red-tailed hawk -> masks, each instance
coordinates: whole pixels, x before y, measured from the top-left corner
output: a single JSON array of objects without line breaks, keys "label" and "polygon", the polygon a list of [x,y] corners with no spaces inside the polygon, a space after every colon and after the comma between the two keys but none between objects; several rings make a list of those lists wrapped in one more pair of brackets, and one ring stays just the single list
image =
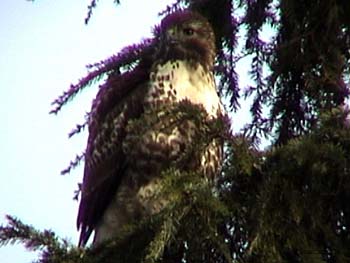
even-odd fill
[{"label": "red-tailed hawk", "polygon": [[[162,172],[172,167],[185,171],[194,170],[210,178],[214,177],[219,173],[222,155],[222,144],[218,138],[213,138],[206,146],[199,149],[199,153],[192,153],[195,149],[194,141],[203,132],[196,121],[185,114],[181,114],[181,109],[186,109],[186,104],[193,104],[205,111],[205,120],[221,119],[225,114],[217,93],[212,70],[215,58],[215,39],[213,31],[207,20],[199,14],[189,11],[178,11],[165,17],[155,32],[155,39],[153,47],[143,55],[134,68],[117,76],[110,77],[98,93],[93,103],[89,119],[89,134],[85,156],[85,165],[80,206],[77,221],[78,227],[81,231],[79,245],[85,245],[91,233],[95,231],[94,245],[117,236],[121,228],[126,224],[157,212],[162,208],[162,201],[156,202],[149,199],[150,194],[157,185],[157,180]],[[184,156],[184,152],[190,153]]]}]

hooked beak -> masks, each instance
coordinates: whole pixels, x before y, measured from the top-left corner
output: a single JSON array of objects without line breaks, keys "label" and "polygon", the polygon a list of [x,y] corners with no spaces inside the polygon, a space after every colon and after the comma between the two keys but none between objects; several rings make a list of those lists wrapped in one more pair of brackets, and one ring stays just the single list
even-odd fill
[{"label": "hooked beak", "polygon": [[166,39],[169,44],[173,45],[177,45],[179,42],[179,41],[176,36],[176,28],[172,28],[166,35],[166,38],[168,39]]},{"label": "hooked beak", "polygon": [[179,41],[175,39],[171,38],[167,41],[172,45],[178,45],[179,43]]}]

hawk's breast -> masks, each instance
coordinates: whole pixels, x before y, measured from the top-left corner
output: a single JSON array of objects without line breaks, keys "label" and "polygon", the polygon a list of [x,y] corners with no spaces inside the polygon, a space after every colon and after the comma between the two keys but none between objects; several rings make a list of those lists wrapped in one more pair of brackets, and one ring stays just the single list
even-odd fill
[{"label": "hawk's breast", "polygon": [[194,104],[202,105],[210,117],[217,117],[219,113],[223,111],[223,107],[222,106],[216,90],[214,78],[212,72],[204,69],[202,65],[180,60],[175,60],[173,61],[169,61],[163,64],[156,65],[154,70],[150,75],[150,87],[146,101],[152,105],[160,105],[165,103],[178,102],[185,100],[187,100]]},{"label": "hawk's breast", "polygon": [[[151,198],[159,187],[159,182],[162,172],[172,168],[182,171],[196,171],[210,178],[215,177],[220,171],[222,156],[222,144],[219,138],[211,138],[202,146],[198,147],[198,138],[206,137],[206,134],[202,134],[203,130],[210,130],[209,122],[219,117],[224,111],[216,91],[214,79],[212,73],[206,70],[199,64],[195,64],[184,61],[172,61],[153,66],[148,85],[148,90],[144,100],[145,110],[140,118],[128,121],[126,128],[126,135],[122,143],[123,152],[126,157],[124,176],[112,201],[107,208],[101,220],[96,228],[95,243],[99,243],[111,237],[118,236],[123,226],[133,220],[157,213],[162,210],[169,200]],[[202,106],[207,113],[201,122],[194,120],[192,115],[177,110],[178,103],[186,99],[193,104]]]}]

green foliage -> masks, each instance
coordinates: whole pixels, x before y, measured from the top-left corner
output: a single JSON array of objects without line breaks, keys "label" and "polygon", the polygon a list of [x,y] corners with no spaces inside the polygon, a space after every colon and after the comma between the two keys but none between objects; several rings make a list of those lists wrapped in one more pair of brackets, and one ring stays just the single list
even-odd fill
[{"label": "green foliage", "polygon": [[0,226],[0,247],[8,244],[21,243],[30,251],[40,251],[41,253],[40,257],[36,262],[45,263],[67,263],[80,262],[83,251],[75,246],[71,245],[68,241],[59,238],[50,230],[40,231],[29,225],[24,224],[18,219],[11,216],[7,216],[8,224],[7,226]]},{"label": "green foliage", "polygon": [[197,252],[202,250],[206,247],[210,247],[221,252],[227,259],[231,258],[223,238],[218,233],[217,227],[222,220],[229,212],[227,208],[213,192],[209,182],[198,174],[194,173],[179,173],[179,171],[171,170],[164,174],[159,192],[155,196],[157,199],[163,197],[168,198],[169,202],[165,209],[158,215],[161,223],[156,232],[155,238],[151,243],[149,247],[149,253],[146,258],[146,262],[158,262],[167,246],[170,251],[175,251],[177,255],[180,251],[173,250],[172,246],[179,248],[183,247],[182,250],[185,255],[184,258],[189,262],[198,261],[205,255]]},{"label": "green foliage", "polygon": [[[197,262],[204,257],[209,259],[213,250],[223,255],[229,263],[231,256],[222,236],[218,232],[217,227],[224,222],[223,219],[229,212],[226,207],[213,192],[211,185],[208,180],[202,178],[198,173],[181,173],[176,170],[169,170],[164,173],[160,182],[161,187],[154,197],[166,196],[168,200],[167,206],[158,214],[142,222],[131,224],[124,229],[124,233],[118,239],[107,242],[99,247],[83,249],[75,247],[63,240],[58,240],[52,232],[46,231],[41,232],[10,217],[8,225],[0,228],[1,245],[11,242],[23,242],[29,249],[43,251],[42,256],[37,262],[142,262],[173,262],[172,260],[184,257],[189,262]],[[206,252],[205,248],[212,249]],[[201,251],[206,253],[197,253]],[[185,255],[181,254],[185,251]]]},{"label": "green foliage", "polygon": [[[217,73],[223,78],[220,87],[226,87],[233,108],[237,107],[238,91],[237,78],[234,68],[237,59],[249,55],[253,57],[250,74],[256,85],[247,89],[246,96],[255,96],[251,109],[254,121],[246,129],[253,139],[240,136],[231,137],[225,132],[225,122],[205,121],[206,116],[199,108],[183,103],[174,108],[170,107],[132,123],[128,128],[141,134],[151,127],[160,130],[176,126],[187,120],[194,121],[199,131],[196,135],[196,145],[183,153],[177,162],[184,162],[214,138],[218,137],[225,141],[226,154],[222,173],[215,186],[196,171],[174,170],[171,165],[161,176],[159,192],[154,193],[154,198],[164,198],[167,202],[165,208],[159,213],[141,222],[131,222],[119,237],[98,247],[78,248],[57,236],[51,231],[39,231],[12,217],[8,217],[8,225],[0,227],[0,246],[19,242],[29,249],[42,251],[38,262],[80,262],[84,263],[113,262],[180,262],[311,263],[350,263],[350,132],[348,112],[343,108],[349,95],[349,89],[346,84],[350,68],[350,44],[349,40],[350,24],[350,5],[348,0],[295,1],[291,0],[279,1],[263,0],[233,1],[243,14],[243,19],[238,20],[229,0],[211,1],[179,0],[172,6],[186,5],[205,14],[213,25],[217,37],[218,57]],[[97,66],[98,70],[82,81],[82,87],[102,74],[119,67],[121,62],[136,60],[127,52],[124,58]],[[253,140],[257,134],[268,134],[276,136],[276,144],[266,151],[257,151]],[[236,57],[232,55],[237,43],[236,34],[239,27],[245,27],[247,32],[242,54]],[[268,24],[276,30],[275,36],[268,42],[261,41],[262,28]],[[88,20],[98,1],[90,1]],[[63,96],[57,111],[70,97]],[[269,115],[263,116],[263,107],[268,107]],[[140,52],[145,45],[140,45],[132,49]],[[269,68],[269,76],[264,75],[264,68]]]},{"label": "green foliage", "polygon": [[346,116],[342,110],[337,109],[324,114],[320,126],[311,134],[300,139],[291,140],[287,145],[273,149],[267,154],[262,170],[264,181],[257,199],[258,207],[254,215],[259,218],[259,222],[256,226],[254,240],[250,248],[252,254],[266,262],[348,262],[350,258],[350,240],[349,236],[350,212],[348,204],[350,200],[350,181],[349,168],[350,154],[349,150],[350,130],[344,125]]},{"label": "green foliage", "polygon": [[251,142],[242,136],[226,138],[226,156],[222,174],[216,186],[196,172],[186,172],[170,168],[161,175],[159,191],[155,192],[153,198],[167,200],[165,208],[159,213],[141,222],[133,222],[124,229],[125,233],[116,239],[96,247],[83,249],[75,247],[67,242],[58,238],[50,231],[38,231],[11,217],[8,218],[9,224],[0,228],[0,242],[2,246],[8,243],[21,242],[29,249],[43,251],[38,262],[182,262],[271,262],[323,262],[349,262],[350,258],[350,177],[349,173],[350,153],[350,131],[345,124],[347,115],[341,108],[323,114],[317,129],[308,135],[292,140],[286,145],[273,148],[265,152],[257,151]]}]

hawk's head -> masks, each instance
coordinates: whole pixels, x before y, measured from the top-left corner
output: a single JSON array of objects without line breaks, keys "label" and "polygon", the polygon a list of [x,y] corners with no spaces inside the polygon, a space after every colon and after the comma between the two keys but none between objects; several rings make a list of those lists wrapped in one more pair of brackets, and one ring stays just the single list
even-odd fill
[{"label": "hawk's head", "polygon": [[172,59],[187,59],[200,62],[205,67],[210,70],[213,66],[215,57],[215,38],[213,30],[208,20],[201,15],[197,13],[185,10],[187,11],[178,11],[167,16],[162,21],[160,27],[156,32],[156,36],[159,40],[159,51],[158,56],[167,60]]}]

